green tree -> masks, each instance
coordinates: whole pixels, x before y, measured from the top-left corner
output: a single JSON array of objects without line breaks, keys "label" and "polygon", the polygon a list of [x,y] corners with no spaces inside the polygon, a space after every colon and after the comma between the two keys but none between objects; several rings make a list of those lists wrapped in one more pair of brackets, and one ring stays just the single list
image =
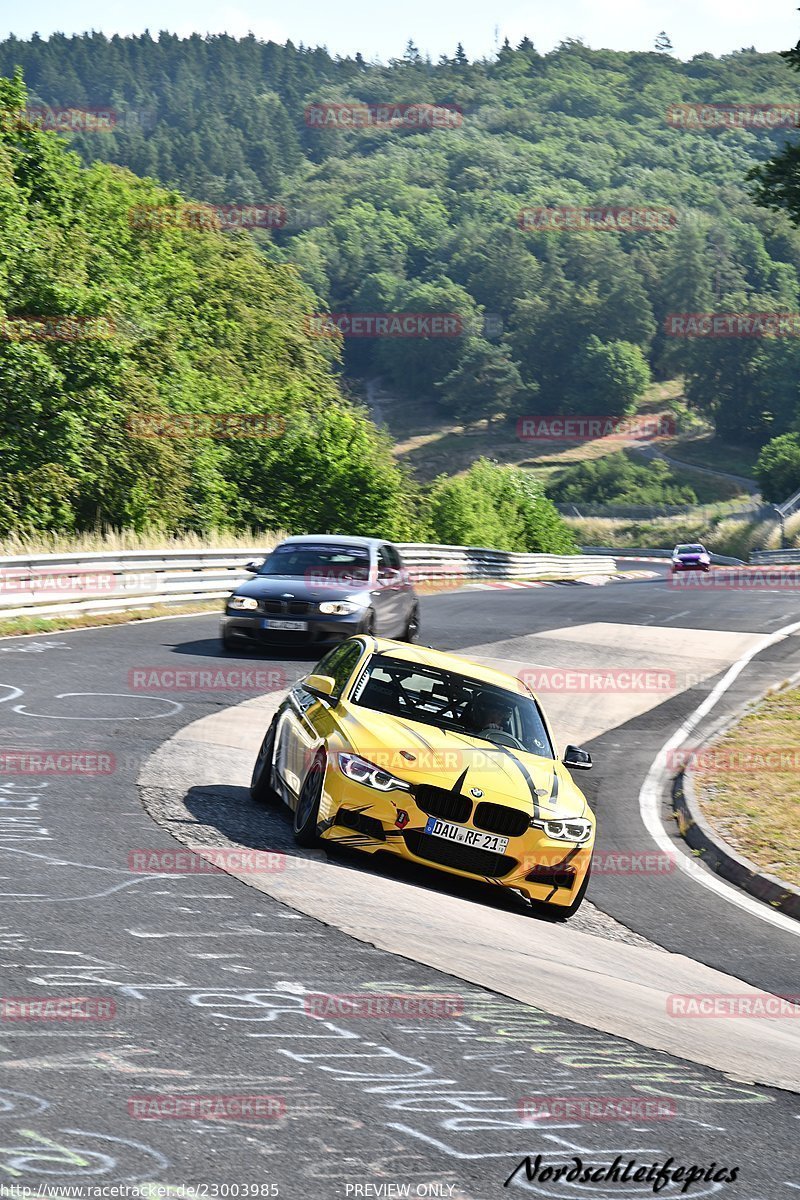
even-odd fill
[{"label": "green tree", "polygon": [[763,448],[759,456],[756,467],[756,475],[763,495],[766,500],[773,503],[781,503],[800,490],[800,434],[788,433],[777,437],[769,441]]},{"label": "green tree", "polygon": [[438,384],[443,406],[456,417],[470,422],[485,418],[490,421],[514,411],[525,390],[517,366],[509,359],[507,348],[492,344],[478,337],[470,337],[457,366]]}]

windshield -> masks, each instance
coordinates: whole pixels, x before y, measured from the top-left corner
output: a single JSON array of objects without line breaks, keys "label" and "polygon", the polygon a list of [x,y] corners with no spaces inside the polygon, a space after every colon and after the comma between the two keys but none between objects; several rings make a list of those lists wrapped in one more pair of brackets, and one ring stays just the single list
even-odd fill
[{"label": "windshield", "polygon": [[333,584],[347,586],[351,584],[368,582],[370,561],[368,546],[342,547],[334,545],[315,545],[302,543],[279,545],[268,557],[258,571],[258,575],[302,577],[311,585]]},{"label": "windshield", "polygon": [[351,701],[361,706],[478,739],[499,747],[526,751],[547,758],[555,757],[539,708],[533,698],[462,675],[423,665],[402,662],[385,655],[374,655],[367,664],[351,696]]},{"label": "windshield", "polygon": [[688,553],[693,554],[698,554],[705,553],[705,550],[703,546],[699,544],[692,545],[688,545],[678,546],[675,553],[682,554]]}]

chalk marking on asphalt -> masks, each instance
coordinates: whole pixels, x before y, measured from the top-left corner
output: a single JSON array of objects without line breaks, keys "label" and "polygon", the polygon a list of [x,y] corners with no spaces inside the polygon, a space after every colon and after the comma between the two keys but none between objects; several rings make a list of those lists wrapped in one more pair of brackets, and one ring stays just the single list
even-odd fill
[{"label": "chalk marking on asphalt", "polygon": [[[674,840],[670,837],[662,822],[660,813],[663,790],[670,777],[666,764],[669,752],[681,746],[703,719],[717,704],[750,662],[767,648],[800,631],[800,622],[794,622],[767,636],[753,646],[734,663],[701,704],[684,721],[661,749],[652,764],[640,791],[639,799],[640,813],[645,827],[661,849],[672,854],[676,848]],[[788,933],[800,937],[800,924],[795,920],[773,910],[710,873],[684,851],[676,856],[677,866],[694,880],[734,905]]]},{"label": "chalk marking on asphalt", "polygon": [[160,719],[181,712],[184,706],[179,702],[158,696],[144,695],[134,695],[130,693],[110,693],[76,692],[54,695],[56,700],[81,696],[106,697],[121,698],[135,700],[151,700],[172,706],[171,710],[146,716],[127,715],[109,716],[63,716],[59,714],[39,714],[26,710],[25,705],[16,705],[12,711],[25,716],[44,719],[83,721],[111,721],[130,720],[134,721]]}]

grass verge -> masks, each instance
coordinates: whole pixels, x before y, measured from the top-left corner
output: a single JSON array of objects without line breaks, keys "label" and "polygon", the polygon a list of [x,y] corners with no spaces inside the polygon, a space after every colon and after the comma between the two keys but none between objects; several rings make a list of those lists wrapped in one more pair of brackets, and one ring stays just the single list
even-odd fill
[{"label": "grass verge", "polygon": [[45,634],[76,629],[118,625],[158,617],[208,612],[221,612],[222,603],[219,599],[183,605],[173,604],[117,612],[54,616],[50,618],[30,616],[0,620],[0,637],[9,637],[32,634]]},{"label": "grass verge", "polygon": [[746,715],[718,741],[700,754],[692,772],[699,804],[705,817],[723,840],[768,873],[800,887],[800,688],[793,687],[771,693],[751,712]]}]

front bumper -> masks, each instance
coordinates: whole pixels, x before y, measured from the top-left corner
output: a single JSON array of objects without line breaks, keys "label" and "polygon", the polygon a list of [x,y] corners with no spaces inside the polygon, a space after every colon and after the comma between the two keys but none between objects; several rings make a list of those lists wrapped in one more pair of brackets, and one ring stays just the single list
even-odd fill
[{"label": "front bumper", "polygon": [[[252,644],[269,645],[305,645],[343,640],[363,631],[365,624],[365,614],[361,612],[341,616],[310,613],[295,617],[270,617],[260,612],[227,612],[221,617],[220,636],[233,637]],[[304,630],[276,630],[267,628],[265,622],[271,619],[282,619],[304,621],[308,627]]]},{"label": "front bumper", "polygon": [[[349,780],[336,769],[328,767],[320,810],[320,837],[369,853],[387,852],[412,862],[463,877],[515,890],[531,900],[567,907],[577,894],[591,863],[594,838],[580,846],[549,838],[543,830],[529,827],[520,836],[510,837],[504,855],[478,850],[423,832],[430,814],[416,804],[414,794],[400,789],[384,793]],[[397,824],[400,811],[408,814],[407,824]],[[467,821],[454,823],[473,829],[479,827]]]},{"label": "front bumper", "polygon": [[692,571],[694,570],[709,571],[710,567],[710,562],[694,561],[687,562],[678,560],[673,560],[672,565],[673,572],[682,571]]}]

